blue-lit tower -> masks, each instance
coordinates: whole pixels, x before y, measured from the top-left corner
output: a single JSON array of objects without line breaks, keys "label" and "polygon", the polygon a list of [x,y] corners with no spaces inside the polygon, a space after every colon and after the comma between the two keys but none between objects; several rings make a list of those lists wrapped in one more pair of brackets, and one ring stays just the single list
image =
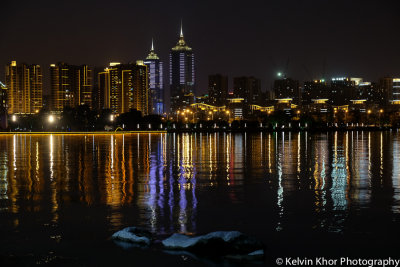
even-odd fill
[{"label": "blue-lit tower", "polygon": [[150,98],[151,108],[151,113],[160,115],[164,113],[164,105],[163,72],[163,63],[154,51],[154,44],[152,40],[151,50],[143,64],[148,65],[149,77]]},{"label": "blue-lit tower", "polygon": [[183,34],[182,26],[181,24],[180,37],[177,44],[171,49],[170,56],[170,83],[171,105],[171,111],[174,112],[180,109],[189,107],[194,102],[195,96],[195,76],[194,55],[192,49],[185,42]]}]

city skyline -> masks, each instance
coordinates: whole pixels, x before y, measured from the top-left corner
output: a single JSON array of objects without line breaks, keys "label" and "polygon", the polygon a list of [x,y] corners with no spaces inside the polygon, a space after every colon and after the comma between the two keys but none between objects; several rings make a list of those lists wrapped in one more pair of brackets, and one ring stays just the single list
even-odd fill
[{"label": "city skyline", "polygon": [[[391,28],[399,23],[391,3],[372,3],[357,1],[349,3],[342,1],[331,2],[307,1],[300,3],[285,0],[281,3],[263,3],[256,1],[246,6],[240,6],[234,1],[229,5],[224,1],[211,4],[207,2],[187,4],[176,2],[164,3],[155,1],[153,10],[159,17],[145,26],[137,22],[149,11],[148,4],[133,4],[117,2],[106,12],[101,8],[106,4],[101,1],[96,2],[96,9],[90,1],[81,5],[79,10],[73,10],[65,1],[54,4],[46,1],[33,5],[23,1],[27,8],[20,9],[13,3],[5,3],[3,15],[0,19],[5,25],[4,39],[0,43],[0,50],[7,52],[0,54],[0,62],[3,66],[12,60],[39,64],[44,67],[57,61],[62,61],[77,65],[105,66],[112,61],[128,62],[144,58],[150,44],[151,38],[155,40],[161,61],[167,62],[169,49],[175,42],[176,31],[182,17],[187,38],[196,49],[198,93],[207,92],[207,76],[215,72],[231,77],[250,75],[261,78],[262,90],[271,89],[277,71],[284,71],[288,64],[288,76],[300,80],[306,80],[347,75],[357,77],[361,76],[373,81],[380,77],[399,73],[399,68],[396,63],[396,45],[399,37],[391,32]],[[115,24],[121,23],[112,38],[101,38],[111,26],[104,22],[103,18],[114,18]],[[30,18],[38,27],[37,33],[11,34],[20,31],[22,26]],[[68,31],[64,34],[52,27],[44,27],[50,21],[56,21]],[[124,15],[131,11],[139,16],[127,24]],[[49,92],[50,83],[44,83],[44,91]],[[297,24],[292,22],[298,20],[298,14],[302,14],[301,21]],[[385,42],[379,42],[379,36],[385,36]],[[229,79],[229,89],[233,87],[232,79]],[[126,30],[133,34],[134,38],[128,36]],[[48,76],[48,70],[44,68],[44,76]],[[121,19],[113,14],[121,14]],[[62,22],[58,18],[62,18],[67,22]],[[210,5],[212,10],[206,9]],[[335,23],[329,24],[332,19]]]}]

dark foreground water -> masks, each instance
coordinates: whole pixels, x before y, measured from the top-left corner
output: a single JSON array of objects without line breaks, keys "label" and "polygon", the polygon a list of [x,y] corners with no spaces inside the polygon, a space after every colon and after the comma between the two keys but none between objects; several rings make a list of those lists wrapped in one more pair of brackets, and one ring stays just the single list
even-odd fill
[{"label": "dark foreground water", "polygon": [[372,258],[391,256],[399,258],[400,208],[400,132],[355,132],[310,134],[302,133],[224,134],[139,134],[117,135],[12,135],[0,136],[0,266],[17,265],[52,264],[68,266],[120,266],[128,263],[132,266],[161,266],[186,264],[197,265],[206,262],[185,257],[168,255],[158,250],[122,249],[109,239],[114,232],[128,226],[142,226],[160,235],[168,235],[175,232],[199,234],[217,230],[238,230],[262,240],[266,246],[266,264],[273,266],[277,257],[342,256]]}]

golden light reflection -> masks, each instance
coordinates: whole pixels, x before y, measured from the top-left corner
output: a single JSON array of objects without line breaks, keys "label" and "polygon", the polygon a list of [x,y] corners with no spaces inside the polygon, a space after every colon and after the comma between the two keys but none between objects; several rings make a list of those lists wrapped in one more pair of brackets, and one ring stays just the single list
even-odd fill
[{"label": "golden light reflection", "polygon": [[[343,211],[354,205],[373,205],[374,185],[391,188],[386,192],[393,192],[393,212],[400,212],[398,202],[400,198],[400,178],[398,168],[400,163],[399,138],[396,134],[384,134],[380,132],[337,132],[320,134],[276,132],[263,134],[217,133],[153,134],[145,133],[106,135],[12,135],[0,136],[0,200],[2,204],[0,212],[18,213],[24,211],[49,211],[52,223],[58,223],[62,217],[62,209],[69,203],[80,203],[85,206],[102,205],[108,207],[106,216],[111,226],[116,229],[129,223],[121,209],[126,206],[138,210],[137,218],[152,230],[164,233],[175,231],[190,233],[197,232],[198,201],[204,201],[213,192],[218,192],[218,199],[227,200],[232,204],[245,202],[251,193],[246,191],[249,186],[256,184],[262,194],[255,196],[262,202],[272,189],[273,205],[277,208],[276,215],[277,219],[276,230],[282,231],[293,207],[293,202],[302,201],[317,213]],[[305,194],[310,197],[300,198]]]}]

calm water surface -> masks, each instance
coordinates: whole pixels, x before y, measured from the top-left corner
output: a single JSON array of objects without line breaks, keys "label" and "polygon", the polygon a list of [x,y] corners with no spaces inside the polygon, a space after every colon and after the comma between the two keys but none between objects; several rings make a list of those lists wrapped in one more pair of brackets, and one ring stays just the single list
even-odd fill
[{"label": "calm water surface", "polygon": [[175,232],[199,234],[217,230],[238,230],[261,239],[267,246],[267,264],[279,256],[361,256],[366,257],[398,255],[396,244],[400,231],[400,132],[381,132],[295,133],[227,134],[223,133],[201,134],[59,135],[0,135],[0,265],[15,265],[51,264],[83,266],[118,265],[127,262],[150,265],[165,264],[199,264],[199,262],[185,257],[167,255],[159,251],[123,250],[108,239],[116,231],[127,226],[142,226],[160,235],[168,235]]}]

